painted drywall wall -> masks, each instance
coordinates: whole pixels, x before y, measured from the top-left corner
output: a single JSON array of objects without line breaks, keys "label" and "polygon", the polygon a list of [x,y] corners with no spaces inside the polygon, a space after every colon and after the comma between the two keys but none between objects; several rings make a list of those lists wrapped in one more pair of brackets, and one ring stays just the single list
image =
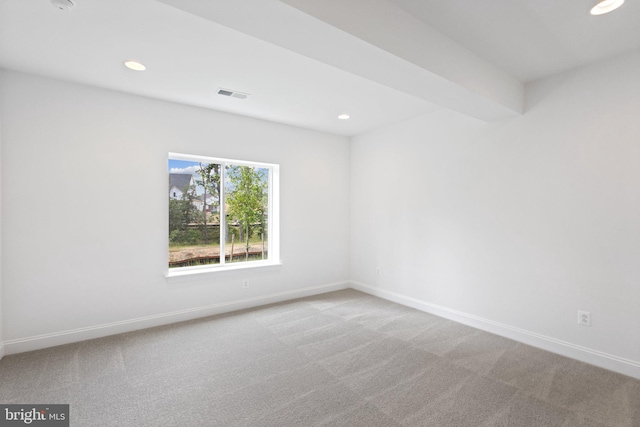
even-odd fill
[{"label": "painted drywall wall", "polygon": [[[637,316],[640,305],[640,104],[640,52],[633,53],[530,84],[527,88],[527,112],[521,117],[488,124],[445,110],[353,138],[351,149],[351,278],[367,290],[460,314],[460,318],[505,326],[515,332],[530,333],[562,346],[607,359],[609,354],[640,376],[640,323]],[[577,310],[592,312],[592,327],[577,325]]]},{"label": "painted drywall wall", "polygon": [[[188,317],[203,313],[189,310],[220,304],[235,308],[234,302],[259,301],[262,296],[295,296],[297,291],[327,285],[345,284],[348,278],[348,232],[348,138],[135,96],[5,70],[2,76],[3,146],[3,238],[5,349],[12,352],[38,347],[38,336],[43,344],[60,343],[49,338],[75,331],[68,339],[82,338],[149,325],[145,323],[123,325],[131,319],[152,319],[165,313],[179,313]],[[167,256],[167,154],[173,152],[267,162],[280,164],[281,255],[283,266],[223,273],[177,284],[165,279]],[[113,326],[100,332],[100,324]],[[250,280],[246,290],[241,281]]]},{"label": "painted drywall wall", "polygon": [[[0,359],[2,359],[4,355],[3,332],[3,302],[2,295],[3,291],[2,280],[3,275],[2,268],[2,200],[1,191],[0,194]],[[2,189],[2,103],[0,102],[0,189]],[[0,85],[0,99],[1,101],[3,97],[2,88]],[[2,74],[4,70],[0,69],[0,82],[2,79]]]}]

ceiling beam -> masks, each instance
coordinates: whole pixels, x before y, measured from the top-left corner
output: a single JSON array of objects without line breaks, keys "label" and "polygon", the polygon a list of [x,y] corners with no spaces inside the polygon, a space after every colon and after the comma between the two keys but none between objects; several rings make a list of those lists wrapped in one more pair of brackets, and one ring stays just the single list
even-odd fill
[{"label": "ceiling beam", "polygon": [[446,37],[386,0],[236,0],[229,2],[198,0],[159,0],[174,7],[356,75],[439,105],[488,122],[522,114],[524,102],[524,87],[522,83]]}]

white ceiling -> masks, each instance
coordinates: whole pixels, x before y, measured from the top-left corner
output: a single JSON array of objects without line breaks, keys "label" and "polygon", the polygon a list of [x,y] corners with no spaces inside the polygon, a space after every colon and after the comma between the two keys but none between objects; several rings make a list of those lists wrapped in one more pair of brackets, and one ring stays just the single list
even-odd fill
[{"label": "white ceiling", "polygon": [[[524,82],[640,47],[640,1],[628,0],[623,9],[596,19],[586,14],[586,0],[538,0],[534,2],[495,0],[332,0],[232,0],[74,0],[77,6],[68,12],[57,11],[48,0],[0,0],[0,67],[156,98],[229,112],[344,135],[353,135],[442,108],[451,108],[487,121],[518,113]],[[252,94],[246,101],[214,94],[220,87]],[[135,73],[122,67],[123,60],[136,59],[148,65],[147,71]],[[357,10],[366,1],[367,13],[342,13],[345,5]],[[340,113],[348,113],[353,117],[347,121],[336,120]],[[380,16],[394,16],[394,21],[379,23]]]},{"label": "white ceiling", "polygon": [[603,16],[590,16],[589,11],[597,0],[389,0],[395,4],[438,31],[522,81],[528,82],[636,49],[640,49],[640,0],[629,0],[619,9]]}]

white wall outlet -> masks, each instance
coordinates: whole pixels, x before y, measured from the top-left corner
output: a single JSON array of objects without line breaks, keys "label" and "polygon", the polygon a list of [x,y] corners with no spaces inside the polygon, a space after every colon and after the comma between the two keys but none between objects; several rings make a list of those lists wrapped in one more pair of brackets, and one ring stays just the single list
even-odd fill
[{"label": "white wall outlet", "polygon": [[580,311],[579,309],[578,314],[578,324],[580,325],[587,326],[591,326],[591,313],[586,311]]},{"label": "white wall outlet", "polygon": [[378,275],[378,277],[381,273],[381,269],[380,267],[376,267],[376,275]]},{"label": "white wall outlet", "polygon": [[248,288],[249,286],[249,281],[247,280],[243,280],[243,288]]}]

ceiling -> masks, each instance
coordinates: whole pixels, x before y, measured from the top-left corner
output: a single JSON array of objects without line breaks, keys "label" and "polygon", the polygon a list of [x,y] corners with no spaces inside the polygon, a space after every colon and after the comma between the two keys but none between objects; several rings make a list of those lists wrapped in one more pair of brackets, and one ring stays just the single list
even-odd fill
[{"label": "ceiling", "polygon": [[592,16],[588,13],[596,0],[538,0],[532,1],[480,0],[389,0],[396,5],[476,54],[484,58],[523,82],[529,82],[600,60],[640,48],[640,1],[629,0],[618,10],[606,15]]},{"label": "ceiling", "polygon": [[[443,108],[449,108],[488,122],[522,113],[524,83],[640,47],[640,2],[630,0],[619,10],[601,17],[588,16],[589,1],[581,0],[518,2],[499,0],[323,0],[73,0],[77,6],[67,12],[56,10],[48,0],[0,0],[0,67],[135,94],[349,136],[357,134]],[[126,59],[138,59],[148,67],[145,72],[135,72],[122,67]],[[251,94],[244,100],[216,95],[219,87]],[[336,119],[342,112],[352,116],[346,121]]]}]

